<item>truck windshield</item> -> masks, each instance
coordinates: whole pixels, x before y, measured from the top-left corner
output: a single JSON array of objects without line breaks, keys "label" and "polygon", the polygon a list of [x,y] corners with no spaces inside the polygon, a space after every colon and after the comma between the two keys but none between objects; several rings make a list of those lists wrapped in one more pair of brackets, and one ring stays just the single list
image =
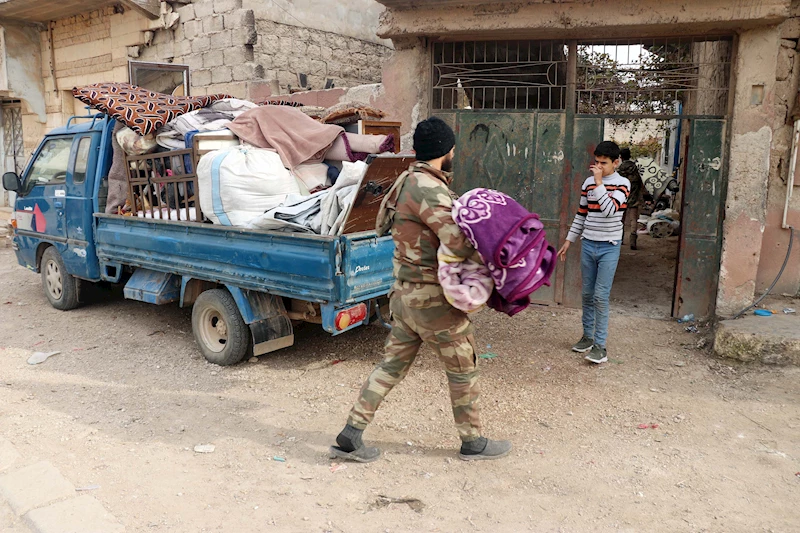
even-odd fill
[{"label": "truck windshield", "polygon": [[53,138],[46,141],[31,167],[24,185],[24,194],[29,193],[35,186],[51,184],[65,183],[71,148],[73,139],[70,137]]}]

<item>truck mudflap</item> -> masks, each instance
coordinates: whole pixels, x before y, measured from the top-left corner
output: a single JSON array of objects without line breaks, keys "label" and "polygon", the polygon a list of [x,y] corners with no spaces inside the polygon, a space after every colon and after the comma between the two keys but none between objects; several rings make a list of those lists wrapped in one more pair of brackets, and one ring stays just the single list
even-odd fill
[{"label": "truck mudflap", "polygon": [[225,285],[233,297],[245,322],[250,328],[253,340],[253,352],[255,356],[261,355],[294,345],[294,338],[292,325],[285,308],[281,297],[262,292],[241,289],[237,287]]}]

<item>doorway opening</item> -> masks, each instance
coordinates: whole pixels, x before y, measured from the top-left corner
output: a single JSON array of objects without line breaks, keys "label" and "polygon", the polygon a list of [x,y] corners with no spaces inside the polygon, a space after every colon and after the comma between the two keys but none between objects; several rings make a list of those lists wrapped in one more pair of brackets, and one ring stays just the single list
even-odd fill
[{"label": "doorway opening", "polygon": [[623,160],[628,159],[631,163],[620,166],[620,172],[631,181],[632,186],[624,221],[624,233],[619,262],[611,296],[617,308],[631,313],[655,317],[669,316],[672,312],[675,291],[682,213],[682,184],[689,137],[684,132],[690,131],[687,120],[673,119],[605,119],[605,139],[615,141],[623,150]]}]

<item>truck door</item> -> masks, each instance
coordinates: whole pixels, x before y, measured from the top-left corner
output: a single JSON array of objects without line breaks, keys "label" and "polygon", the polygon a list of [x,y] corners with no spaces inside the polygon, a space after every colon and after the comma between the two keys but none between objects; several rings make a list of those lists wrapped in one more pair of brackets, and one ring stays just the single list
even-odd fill
[{"label": "truck door", "polygon": [[92,227],[93,221],[93,193],[101,136],[97,131],[75,135],[72,148],[73,153],[67,173],[65,210],[67,238],[67,251],[62,255],[69,272],[75,276],[93,280],[99,278],[99,266],[96,256]]},{"label": "truck door", "polygon": [[16,203],[17,234],[20,240],[20,248],[28,265],[33,266],[36,260],[35,252],[41,242],[50,243],[58,250],[69,273],[79,277],[92,279],[97,278],[97,267],[87,264],[87,258],[95,258],[91,232],[91,196],[87,192],[91,186],[91,176],[97,157],[98,134],[87,133],[79,135],[54,136],[45,140],[38,149],[23,181],[23,189]]},{"label": "truck door", "polygon": [[72,151],[73,135],[48,138],[40,145],[24,178],[22,190],[18,196],[16,207],[17,234],[20,241],[20,250],[25,252],[25,259],[29,266],[34,266],[36,261],[35,252],[42,241],[53,244],[63,256],[67,243],[67,233],[65,215],[67,172]]}]

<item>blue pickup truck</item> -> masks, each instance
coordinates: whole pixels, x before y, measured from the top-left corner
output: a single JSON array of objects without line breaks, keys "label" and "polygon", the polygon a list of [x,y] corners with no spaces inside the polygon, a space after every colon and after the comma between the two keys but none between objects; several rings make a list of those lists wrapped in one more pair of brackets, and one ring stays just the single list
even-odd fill
[{"label": "blue pickup truck", "polygon": [[300,322],[318,323],[333,336],[373,321],[382,322],[380,308],[393,282],[391,237],[378,238],[372,229],[381,196],[410,162],[402,156],[372,157],[348,220],[360,219],[362,224],[345,224],[344,234],[334,236],[245,229],[200,222],[165,220],[104,213],[108,186],[107,179],[112,160],[112,135],[115,121],[103,114],[71,118],[67,125],[44,136],[21,177],[12,172],[3,175],[3,188],[16,193],[13,245],[19,264],[41,275],[44,292],[52,307],[65,311],[81,305],[82,288],[88,283],[107,282],[124,285],[124,297],[159,305],[176,302],[181,306],[192,306],[192,326],[195,339],[206,360],[219,365],[233,365],[251,354],[260,355],[294,344],[293,327]]}]

